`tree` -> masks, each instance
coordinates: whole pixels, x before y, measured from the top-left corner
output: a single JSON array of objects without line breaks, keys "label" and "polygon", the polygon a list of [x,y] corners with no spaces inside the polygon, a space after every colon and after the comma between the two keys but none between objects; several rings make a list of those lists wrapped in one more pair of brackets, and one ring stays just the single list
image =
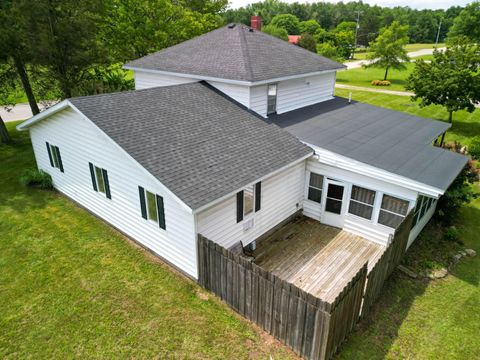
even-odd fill
[{"label": "tree", "polygon": [[465,7],[455,19],[453,25],[450,30],[448,34],[448,39],[451,41],[459,37],[466,37],[473,43],[480,43],[480,1],[475,1]]},{"label": "tree", "polygon": [[262,31],[270,35],[274,36],[283,40],[288,41],[288,34],[286,30],[282,28],[280,28],[270,24],[271,25],[267,25],[262,28]]},{"label": "tree", "polygon": [[27,68],[27,60],[31,58],[33,54],[28,42],[29,35],[25,28],[26,24],[22,9],[19,5],[20,1],[5,0],[0,2],[0,61],[5,67],[14,69],[21,82],[29,103],[31,110],[34,115],[40,113],[35,96],[33,92],[31,83]]},{"label": "tree", "polygon": [[433,59],[430,63],[420,60],[416,62],[414,70],[408,78],[407,90],[414,91],[415,95],[412,100],[421,99],[420,106],[427,106],[432,104],[441,105],[445,107],[449,114],[449,122],[452,124],[453,112],[464,109],[472,113],[475,109],[475,104],[480,103],[480,48],[476,45],[461,44],[448,48],[443,52],[438,51],[434,51],[433,55]]},{"label": "tree", "polygon": [[300,23],[299,19],[295,16],[290,14],[280,14],[275,16],[272,20],[270,24],[275,26],[281,28],[285,29],[287,31],[288,35],[299,35],[300,33]]},{"label": "tree", "polygon": [[301,47],[305,49],[315,53],[317,52],[316,45],[317,45],[315,40],[313,36],[311,34],[307,33],[303,34],[302,34],[298,44]]},{"label": "tree", "polygon": [[380,30],[380,34],[374,42],[370,43],[370,48],[371,52],[368,58],[372,62],[366,67],[374,67],[385,68],[384,80],[388,79],[387,78],[389,68],[400,69],[406,69],[405,62],[409,61],[407,53],[404,47],[408,43],[409,39],[407,35],[408,29],[407,25],[402,26],[399,22],[395,21],[388,27],[385,27]]},{"label": "tree", "polygon": [[316,20],[313,19],[309,20],[300,22],[299,29],[301,34],[303,34],[307,33],[313,35],[322,27],[320,25]]},{"label": "tree", "polygon": [[323,56],[333,60],[338,61],[339,59],[338,50],[335,46],[328,42],[324,42],[317,45],[317,53]]},{"label": "tree", "polygon": [[101,37],[106,44],[109,52],[115,61],[124,62],[144,56],[148,54],[179,43],[212,30],[222,25],[222,20],[218,15],[226,6],[228,0],[206,0],[184,1],[162,0],[106,0],[106,15],[101,26]]},{"label": "tree", "polygon": [[[2,107],[8,111],[15,105],[12,98],[12,94],[16,92],[15,91],[17,86],[17,76],[14,69],[6,65],[0,66],[0,107]],[[6,127],[4,121],[0,115],[0,143],[6,144],[11,142],[11,138]]]}]

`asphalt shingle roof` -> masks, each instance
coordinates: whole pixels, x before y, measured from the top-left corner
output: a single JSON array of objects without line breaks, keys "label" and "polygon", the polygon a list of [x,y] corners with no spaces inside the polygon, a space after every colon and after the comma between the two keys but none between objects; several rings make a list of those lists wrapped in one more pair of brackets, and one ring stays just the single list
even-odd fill
[{"label": "asphalt shingle roof", "polygon": [[410,115],[400,112],[357,102],[348,103],[347,99],[339,98],[334,99],[290,112],[269,117],[268,122],[274,123],[288,131],[305,142],[361,162],[443,190],[447,189],[466,163],[467,158],[459,154],[432,146],[432,141],[451,126],[447,123]]},{"label": "asphalt shingle roof", "polygon": [[178,73],[252,82],[328,70],[342,69],[346,66],[269,35],[255,30],[243,24],[231,24],[179,44],[130,62],[124,66],[129,67]]},{"label": "asphalt shingle roof", "polygon": [[205,83],[192,83],[188,84],[109,94],[74,98],[69,101],[191,208],[196,209],[238,189],[313,152],[310,148],[303,144],[295,137],[275,125],[268,124],[230,100],[221,95]]}]

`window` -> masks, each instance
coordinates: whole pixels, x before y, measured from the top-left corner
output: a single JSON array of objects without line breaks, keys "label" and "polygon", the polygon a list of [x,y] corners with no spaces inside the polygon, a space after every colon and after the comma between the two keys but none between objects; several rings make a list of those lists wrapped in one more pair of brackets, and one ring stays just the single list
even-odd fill
[{"label": "window", "polygon": [[341,214],[342,210],[343,197],[344,191],[344,186],[331,183],[329,183],[328,186],[326,198],[325,211],[337,214]]},{"label": "window", "polygon": [[375,191],[367,189],[354,185],[352,186],[351,197],[349,207],[349,213],[366,219],[371,220],[372,217],[375,198]]},{"label": "window", "polygon": [[397,228],[401,223],[405,217],[408,211],[409,202],[408,201],[384,194],[382,200],[378,223],[392,228]]},{"label": "window", "polygon": [[416,206],[414,210],[414,216],[412,224],[412,228],[417,225],[418,222],[423,218],[430,208],[434,205],[436,200],[433,198],[421,195],[420,195],[418,199],[417,200]]},{"label": "window", "polygon": [[64,172],[63,165],[61,157],[59,148],[46,142],[46,145],[50,163],[52,167],[57,168],[62,172]]},{"label": "window", "polygon": [[111,195],[107,170],[101,168],[96,166],[91,163],[89,163],[91,177],[93,189],[98,192],[105,194],[108,199],[111,199]]},{"label": "window", "polygon": [[139,186],[139,196],[140,200],[141,214],[144,219],[152,221],[158,224],[160,228],[166,230],[165,214],[163,197],[144,189],[143,187]]},{"label": "window", "polygon": [[243,220],[246,216],[258,211],[261,209],[261,182],[259,182],[254,185],[243,190],[237,193],[237,223]]},{"label": "window", "polygon": [[309,185],[308,192],[308,199],[312,201],[314,201],[318,203],[321,203],[322,194],[323,186],[323,176],[314,173],[310,173]]},{"label": "window", "polygon": [[272,114],[276,112],[277,92],[277,84],[270,84],[268,85],[267,96],[267,115]]}]

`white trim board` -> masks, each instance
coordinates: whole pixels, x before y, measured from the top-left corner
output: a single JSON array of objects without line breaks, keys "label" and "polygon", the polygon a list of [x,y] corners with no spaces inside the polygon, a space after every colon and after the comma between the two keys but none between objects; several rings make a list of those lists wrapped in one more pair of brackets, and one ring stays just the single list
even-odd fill
[{"label": "white trim board", "polygon": [[364,175],[413,190],[432,197],[438,198],[444,194],[444,190],[434,187],[428,185],[403,176],[392,173],[361,162],[338,154],[311,144],[303,142],[314,149],[319,162],[335,167]]},{"label": "white trim board", "polygon": [[328,73],[335,72],[340,69],[327,70],[312,72],[281,77],[257,81],[234,80],[232,79],[219,78],[210,76],[197,75],[193,74],[181,73],[149,69],[141,68],[129,66],[124,65],[123,68],[128,70],[142,72],[175,76],[186,78],[197,79],[200,81],[204,80],[207,81],[214,81],[238,85],[252,86],[269,84],[269,83],[282,81],[287,80],[308,77]]}]

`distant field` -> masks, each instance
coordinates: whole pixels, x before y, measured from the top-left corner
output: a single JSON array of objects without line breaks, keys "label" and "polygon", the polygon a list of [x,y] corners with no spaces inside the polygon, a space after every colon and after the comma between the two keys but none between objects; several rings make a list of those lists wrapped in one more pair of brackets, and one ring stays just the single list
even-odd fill
[{"label": "distant field", "polygon": [[[405,46],[406,50],[410,52],[416,51],[424,49],[431,49],[435,47],[435,44],[423,44],[417,43],[419,44],[409,44]],[[360,48],[356,50],[355,54],[355,58],[353,60],[349,60],[347,61],[360,60],[365,60],[370,52],[369,53],[368,48]],[[440,43],[437,45],[439,48],[444,47],[445,47],[445,43]]]}]

